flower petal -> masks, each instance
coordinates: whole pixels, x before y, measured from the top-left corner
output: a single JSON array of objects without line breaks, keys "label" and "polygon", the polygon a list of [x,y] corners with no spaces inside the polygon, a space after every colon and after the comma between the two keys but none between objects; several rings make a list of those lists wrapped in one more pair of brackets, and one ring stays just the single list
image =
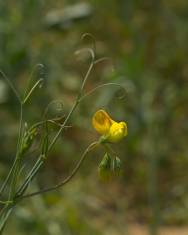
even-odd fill
[{"label": "flower petal", "polygon": [[114,143],[118,142],[124,138],[127,134],[127,124],[124,122],[118,122],[120,123],[115,122],[111,125],[108,135],[107,140],[112,143]]},{"label": "flower petal", "polygon": [[105,111],[101,109],[102,110],[98,110],[93,116],[92,121],[93,126],[96,130],[99,133],[103,135],[107,134],[108,133],[113,122],[114,122],[110,117]]}]

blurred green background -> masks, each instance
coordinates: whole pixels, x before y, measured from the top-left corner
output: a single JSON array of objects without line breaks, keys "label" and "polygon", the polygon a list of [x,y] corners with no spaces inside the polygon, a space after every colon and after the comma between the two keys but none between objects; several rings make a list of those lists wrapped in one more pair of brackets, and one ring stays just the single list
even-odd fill
[{"label": "blurred green background", "polygon": [[[123,172],[122,176],[106,183],[102,182],[98,176],[97,167],[104,153],[100,150],[90,155],[73,181],[60,190],[24,201],[15,211],[8,224],[5,234],[34,235],[84,235],[88,234],[101,235],[144,234],[148,231],[152,234],[157,234],[158,227],[172,226],[171,232],[162,234],[184,234],[182,230],[176,232],[176,227],[180,229],[188,224],[188,176],[187,172],[188,156],[188,149],[187,145],[188,129],[187,121],[188,113],[188,90],[187,86],[188,78],[188,65],[187,61],[188,49],[188,0],[148,0],[144,1],[128,0],[55,1],[49,0],[29,0],[19,1],[7,0],[0,2],[0,67],[16,86],[20,93],[23,93],[29,76],[33,70],[35,77],[43,77],[45,81],[43,87],[33,95],[32,99],[26,109],[24,119],[30,124],[40,120],[47,104],[52,100],[63,100],[63,112],[66,116],[77,93],[83,77],[88,67],[89,59],[86,54],[74,55],[75,50],[86,47],[92,47],[92,42],[87,38],[81,42],[81,36],[87,32],[92,34],[96,41],[96,58],[110,57],[113,62],[102,62],[94,67],[86,87],[86,92],[100,84],[108,82],[114,82],[122,84],[126,89],[126,96],[122,99],[118,99],[117,90],[112,87],[106,87],[89,96],[77,109],[70,123],[73,127],[66,131],[64,138],[60,138],[45,166],[31,186],[30,191],[52,185],[68,175],[70,171],[88,144],[97,138],[96,134],[91,125],[91,117],[98,108],[105,108],[115,120],[125,120],[128,124],[129,136],[114,147],[123,163]],[[19,120],[19,106],[13,94],[2,78],[0,84],[0,178],[1,184],[13,160],[15,151]],[[35,157],[31,154],[26,159],[27,165],[26,170],[33,162]],[[44,69],[35,69],[38,63],[44,64]],[[51,113],[55,113],[58,107],[54,107]]]}]

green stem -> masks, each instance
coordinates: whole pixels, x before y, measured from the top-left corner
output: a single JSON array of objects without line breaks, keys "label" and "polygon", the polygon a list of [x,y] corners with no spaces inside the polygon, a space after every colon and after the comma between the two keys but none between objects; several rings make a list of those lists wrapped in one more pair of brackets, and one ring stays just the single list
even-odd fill
[{"label": "green stem", "polygon": [[14,204],[10,206],[6,206],[2,209],[3,211],[0,216],[0,235],[2,235],[7,221],[9,217],[10,216],[12,211],[13,211],[15,204]]},{"label": "green stem", "polygon": [[39,191],[29,194],[27,194],[23,196],[20,198],[21,200],[27,198],[41,194],[56,190],[57,189],[63,186],[69,182],[74,176],[80,168],[82,164],[88,153],[100,144],[98,141],[96,141],[89,145],[87,149],[86,149],[82,155],[82,156],[79,161],[76,165],[74,169],[72,171],[70,175],[65,179],[56,185],[45,189],[43,189]]},{"label": "green stem", "polygon": [[[55,144],[63,129],[66,125],[70,118],[71,118],[72,114],[80,102],[82,97],[82,93],[85,86],[85,84],[94,65],[95,64],[93,51],[91,52],[92,60],[87,71],[82,83],[81,87],[75,102],[74,103],[64,122],[50,144],[45,153],[45,156],[41,155],[27,176],[24,182],[15,194],[18,177],[20,171],[21,163],[21,152],[23,132],[23,106],[27,101],[36,87],[40,84],[41,80],[37,81],[28,94],[27,95],[27,90],[24,97],[22,100],[14,87],[4,74],[0,70],[0,72],[8,82],[18,99],[20,103],[20,122],[16,156],[12,166],[3,185],[1,186],[0,195],[4,191],[10,179],[11,179],[11,182],[9,194],[9,200],[7,201],[12,201],[12,203],[7,203],[2,210],[0,214],[0,235],[2,234],[7,221],[14,207],[21,199],[29,197],[50,191],[54,190],[60,187],[69,182],[79,169],[81,165],[87,154],[91,149],[99,144],[99,142],[92,143],[85,151],[82,156],[80,160],[75,167],[72,172],[66,179],[55,186],[47,189],[45,189],[35,193],[22,196],[27,189],[30,183],[38,172],[41,166],[42,166],[47,155],[51,150]],[[11,177],[12,175],[12,180]]]},{"label": "green stem", "polygon": [[108,153],[114,157],[114,159],[117,155],[116,152],[112,149],[110,145],[106,143],[102,144],[102,145]]},{"label": "green stem", "polygon": [[43,79],[39,79],[34,85],[31,89],[26,96],[27,97],[24,97],[23,103],[25,104],[27,102],[31,95],[37,87],[38,86],[43,82]]},{"label": "green stem", "polygon": [[10,201],[13,197],[15,193],[17,181],[18,180],[18,176],[20,168],[21,159],[19,158],[16,159],[16,164],[14,168],[13,175],[10,186],[9,197],[8,201],[9,199]]},{"label": "green stem", "polygon": [[[19,156],[20,149],[22,140],[22,133],[23,117],[23,106],[21,102],[20,104],[20,117],[19,132],[17,146],[17,153],[12,166],[2,186],[0,190],[0,195],[2,195],[2,194],[5,189],[7,185],[9,180],[10,180],[11,175],[15,172],[15,168],[16,168]],[[12,177],[15,178],[15,176]]]},{"label": "green stem", "polygon": [[19,196],[23,194],[27,188],[29,184],[33,178],[37,173],[41,166],[44,160],[44,158],[40,157],[35,164],[29,173],[21,187],[20,187],[16,193],[16,196]]},{"label": "green stem", "polygon": [[[31,170],[28,175],[25,181],[22,186],[18,190],[16,194],[18,196],[23,194],[27,188],[30,182],[37,173],[40,168],[42,165],[44,161],[45,160],[40,158],[42,157],[40,157]],[[64,122],[60,128],[58,132],[52,141],[48,149],[48,153],[50,151],[56,142],[63,129],[66,125],[73,112],[76,108],[79,102],[79,98],[77,97],[76,101],[73,106]]]},{"label": "green stem", "polygon": [[48,151],[49,152],[52,148],[56,142],[59,136],[69,120],[72,114],[78,105],[79,103],[79,96],[78,96],[70,111],[62,125],[54,138],[49,146]]},{"label": "green stem", "polygon": [[12,172],[13,174],[12,178],[11,183],[9,194],[9,200],[11,200],[15,192],[17,181],[18,177],[17,177],[19,173],[21,160],[21,155],[20,153],[21,151],[23,131],[22,128],[23,130],[23,103],[21,103],[20,108],[20,116],[19,133],[17,147],[17,151],[16,155],[14,168]]},{"label": "green stem", "polygon": [[[92,59],[92,61],[83,80],[82,85],[75,102],[74,103],[70,111],[62,125],[57,133],[49,146],[48,150],[47,152],[49,153],[55,144],[59,136],[69,120],[72,115],[72,114],[80,102],[80,100],[82,96],[82,92],[84,88],[86,82],[92,69],[94,65],[94,61]],[[25,181],[21,187],[16,194],[18,197],[18,195],[22,195],[26,190],[30,182],[37,173],[41,166],[42,166],[44,160],[40,161],[41,160],[37,161],[29,173]]]},{"label": "green stem", "polygon": [[1,196],[6,187],[11,176],[13,172],[17,161],[16,162],[16,158],[15,158],[12,166],[3,184],[0,190],[0,194]]}]

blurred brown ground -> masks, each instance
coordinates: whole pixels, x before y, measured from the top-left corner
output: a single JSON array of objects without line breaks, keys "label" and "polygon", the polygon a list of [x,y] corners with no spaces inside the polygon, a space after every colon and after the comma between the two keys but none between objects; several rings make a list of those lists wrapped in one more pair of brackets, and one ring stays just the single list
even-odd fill
[{"label": "blurred brown ground", "polygon": [[[161,229],[159,229],[159,233],[156,235],[188,235],[188,226],[181,227],[169,226],[170,227],[166,226],[165,227],[161,227]],[[122,235],[147,235],[151,234],[148,229],[148,226],[146,225],[130,224],[128,227],[128,233],[126,230],[124,234],[123,232]],[[105,233],[107,235],[118,235],[121,234],[116,232],[118,231],[114,231],[110,230]]]},{"label": "blurred brown ground", "polygon": [[[186,227],[178,227],[172,226],[174,227],[170,226],[164,226],[166,227],[161,227],[161,229],[159,231],[159,235],[188,235],[188,229],[187,225]],[[147,235],[149,234],[148,227],[144,225],[133,224],[128,226],[129,228],[129,233],[127,234],[134,235]]]}]

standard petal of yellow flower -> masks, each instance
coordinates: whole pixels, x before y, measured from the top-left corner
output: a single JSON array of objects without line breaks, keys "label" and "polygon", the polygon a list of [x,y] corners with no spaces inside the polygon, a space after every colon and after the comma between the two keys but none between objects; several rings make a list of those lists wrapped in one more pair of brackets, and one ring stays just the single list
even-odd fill
[{"label": "standard petal of yellow flower", "polygon": [[108,134],[111,126],[114,122],[107,113],[103,110],[98,110],[94,115],[92,119],[92,122],[93,126],[99,134],[105,135]]},{"label": "standard petal of yellow flower", "polygon": [[114,122],[111,126],[108,133],[107,140],[110,142],[114,143],[118,142],[125,137],[128,133],[127,128],[127,124],[124,122],[118,122],[120,123]]}]

